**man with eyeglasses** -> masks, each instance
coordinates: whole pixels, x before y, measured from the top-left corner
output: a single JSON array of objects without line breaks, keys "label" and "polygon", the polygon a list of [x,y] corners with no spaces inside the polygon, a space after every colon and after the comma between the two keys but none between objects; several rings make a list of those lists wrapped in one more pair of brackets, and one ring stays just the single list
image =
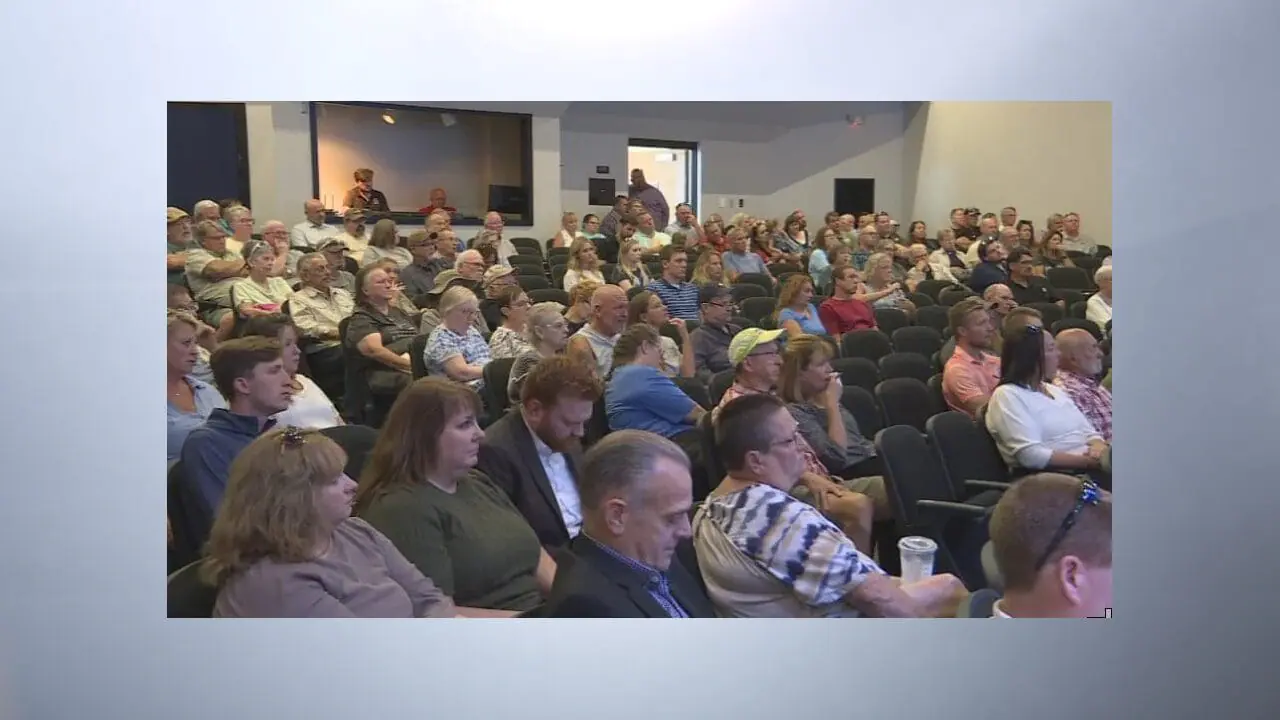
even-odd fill
[{"label": "man with eyeglasses", "polygon": [[701,287],[699,293],[701,313],[701,323],[690,335],[689,341],[694,345],[695,375],[704,384],[708,383],[714,374],[732,368],[727,352],[733,339],[742,329],[729,322],[736,308],[729,287],[709,284]]},{"label": "man with eyeglasses", "polygon": [[1015,247],[1009,252],[1007,261],[1008,271],[1008,287],[1015,301],[1020,305],[1029,305],[1033,303],[1055,303],[1065,308],[1065,301],[1057,295],[1044,278],[1034,276],[1034,263],[1031,251],[1020,247]]},{"label": "man with eyeglasses", "polygon": [[369,236],[366,230],[366,213],[362,210],[353,208],[348,210],[344,215],[344,230],[335,237],[342,241],[346,247],[351,258],[359,265],[361,262],[364,251],[369,245]]},{"label": "man with eyeglasses", "polygon": [[1090,482],[1062,474],[1043,473],[1022,478],[1004,493],[991,515],[989,529],[995,560],[1004,584],[1004,595],[991,610],[994,618],[1108,618],[1112,605],[1112,496]]}]

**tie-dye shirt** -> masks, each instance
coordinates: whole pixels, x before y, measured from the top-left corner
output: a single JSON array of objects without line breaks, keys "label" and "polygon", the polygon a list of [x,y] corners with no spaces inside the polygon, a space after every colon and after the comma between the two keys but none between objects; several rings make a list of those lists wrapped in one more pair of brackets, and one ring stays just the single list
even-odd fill
[{"label": "tie-dye shirt", "polygon": [[757,484],[738,491],[709,497],[693,520],[693,541],[708,593],[720,615],[734,617],[853,617],[859,614],[844,600],[869,575],[886,574],[873,560],[859,551],[851,540],[816,509],[773,486]]}]

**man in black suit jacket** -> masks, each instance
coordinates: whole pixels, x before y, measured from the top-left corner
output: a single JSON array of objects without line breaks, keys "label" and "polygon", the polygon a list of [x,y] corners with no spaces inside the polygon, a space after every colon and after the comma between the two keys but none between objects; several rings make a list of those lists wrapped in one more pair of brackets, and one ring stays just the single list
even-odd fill
[{"label": "man in black suit jacket", "polygon": [[591,368],[560,356],[540,361],[528,375],[521,389],[521,403],[487,429],[480,449],[478,469],[506,494],[536,533],[545,549],[563,548],[580,531],[581,515],[576,479],[581,462],[580,440],[604,387]]},{"label": "man in black suit jacket", "polygon": [[607,436],[586,452],[578,479],[583,515],[583,532],[569,544],[570,552],[562,555],[545,611],[547,617],[672,618],[715,618],[712,604],[695,576],[675,558],[678,547],[690,538],[690,512],[692,508],[692,482],[688,457],[678,445],[658,435],[638,430],[621,430]]}]

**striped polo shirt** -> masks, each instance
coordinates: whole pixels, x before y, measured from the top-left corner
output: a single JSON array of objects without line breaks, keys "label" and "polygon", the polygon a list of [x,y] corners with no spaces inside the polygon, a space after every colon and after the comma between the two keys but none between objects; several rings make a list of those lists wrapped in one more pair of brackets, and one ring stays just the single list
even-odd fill
[{"label": "striped polo shirt", "polygon": [[700,320],[700,313],[699,289],[697,285],[689,282],[682,282],[678,284],[671,284],[664,277],[653,280],[646,289],[656,294],[667,308],[671,317],[686,320]]}]

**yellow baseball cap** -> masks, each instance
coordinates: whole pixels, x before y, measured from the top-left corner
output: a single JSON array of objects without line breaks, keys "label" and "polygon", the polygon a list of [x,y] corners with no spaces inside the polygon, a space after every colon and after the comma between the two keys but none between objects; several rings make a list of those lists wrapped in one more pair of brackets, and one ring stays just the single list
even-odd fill
[{"label": "yellow baseball cap", "polygon": [[758,328],[747,328],[737,333],[731,341],[727,354],[732,365],[736,367],[742,363],[758,345],[767,343],[774,342],[783,334],[784,330],[765,330]]}]

